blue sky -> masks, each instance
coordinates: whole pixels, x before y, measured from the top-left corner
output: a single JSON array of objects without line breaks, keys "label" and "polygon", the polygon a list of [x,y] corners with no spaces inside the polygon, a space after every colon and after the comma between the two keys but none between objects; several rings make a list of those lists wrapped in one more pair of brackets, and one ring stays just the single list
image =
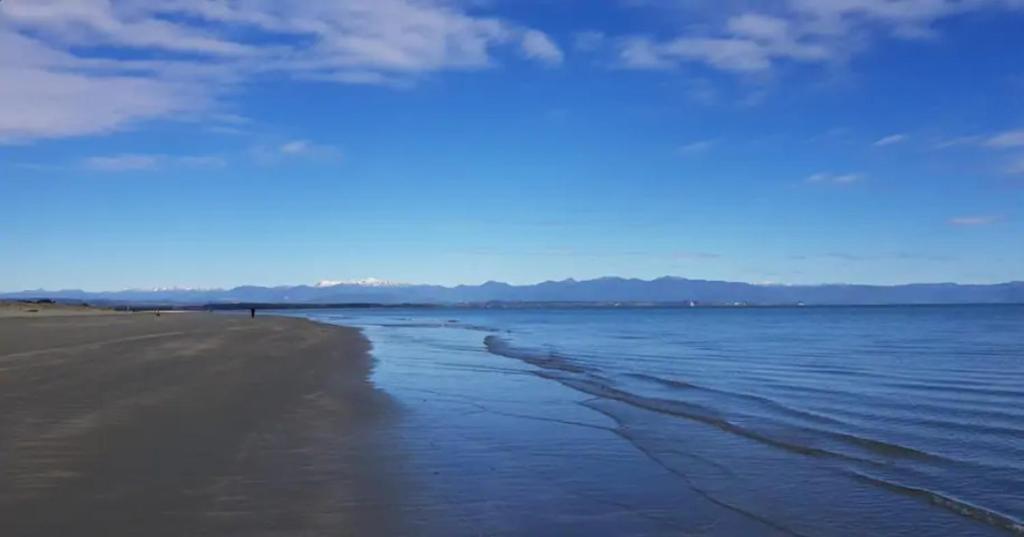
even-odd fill
[{"label": "blue sky", "polygon": [[43,288],[223,287],[244,284],[289,284],[368,277],[445,284],[622,276],[649,278],[665,275],[758,282],[805,283],[995,282],[1024,279],[1024,2],[1017,0],[777,0],[716,2],[620,0],[333,0],[279,1],[6,0],[0,11],[0,290]]}]

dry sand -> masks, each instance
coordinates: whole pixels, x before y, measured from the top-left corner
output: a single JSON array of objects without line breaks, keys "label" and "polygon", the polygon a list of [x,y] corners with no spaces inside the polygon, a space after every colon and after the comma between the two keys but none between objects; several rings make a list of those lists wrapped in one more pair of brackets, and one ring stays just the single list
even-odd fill
[{"label": "dry sand", "polygon": [[400,533],[398,517],[388,511],[399,489],[382,476],[390,460],[379,438],[390,413],[389,401],[366,380],[371,367],[367,342],[357,330],[315,324],[295,319],[193,313],[161,316],[137,314],[12,318],[0,319],[0,535],[13,536],[367,535]]}]

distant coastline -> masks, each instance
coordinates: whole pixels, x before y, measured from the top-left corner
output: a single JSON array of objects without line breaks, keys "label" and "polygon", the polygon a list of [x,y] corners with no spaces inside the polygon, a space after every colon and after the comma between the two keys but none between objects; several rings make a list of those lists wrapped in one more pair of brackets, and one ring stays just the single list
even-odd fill
[{"label": "distant coastline", "polygon": [[445,286],[421,284],[400,284],[373,280],[324,284],[268,287],[247,285],[226,289],[163,289],[107,291],[59,290],[34,290],[0,293],[0,299],[75,301],[111,305],[149,305],[202,306],[209,309],[227,309],[249,307],[299,308],[397,306],[429,306],[518,307],[525,304],[530,306],[653,307],[876,305],[977,304],[1005,304],[1024,303],[1024,281],[989,284],[927,283],[893,285],[834,284],[812,285],[774,285],[695,279],[668,276],[651,280],[610,277],[579,281],[571,279],[527,285],[515,285],[493,281],[478,285]]},{"label": "distant coastline", "polygon": [[[863,304],[715,304],[660,302],[495,302],[473,303],[268,303],[225,303],[197,304],[177,303],[111,302],[100,301],[88,303],[72,300],[58,300],[53,302],[58,308],[63,307],[73,310],[80,309],[87,314],[98,312],[116,313],[123,312],[169,312],[173,311],[194,312],[247,312],[251,309],[261,312],[315,310],[346,310],[385,309],[460,310],[479,309],[502,310],[535,309],[596,309],[646,310],[665,309],[780,309],[851,308],[899,308],[972,307],[1024,306],[1024,302],[989,303]],[[16,301],[0,299],[0,306],[23,305],[21,317],[29,306],[36,304],[35,300]]]}]

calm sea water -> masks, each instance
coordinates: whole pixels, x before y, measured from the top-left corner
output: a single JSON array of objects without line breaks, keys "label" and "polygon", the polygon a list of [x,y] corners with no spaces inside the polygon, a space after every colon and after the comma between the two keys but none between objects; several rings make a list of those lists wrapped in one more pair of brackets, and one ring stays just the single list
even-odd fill
[{"label": "calm sea water", "polygon": [[1024,306],[722,309],[388,309],[288,312],[324,322],[362,327],[374,345],[375,382],[404,408],[391,439],[405,455],[392,468],[408,483],[398,501],[417,534],[690,535],[1024,535]]}]

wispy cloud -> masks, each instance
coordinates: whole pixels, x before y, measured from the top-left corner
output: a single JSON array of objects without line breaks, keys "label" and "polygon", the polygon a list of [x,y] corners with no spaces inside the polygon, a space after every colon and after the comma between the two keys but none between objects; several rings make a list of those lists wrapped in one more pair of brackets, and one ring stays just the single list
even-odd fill
[{"label": "wispy cloud", "polygon": [[946,149],[958,147],[966,147],[1000,152],[1004,157],[1004,163],[999,171],[1008,175],[1024,175],[1024,154],[1020,154],[1019,150],[1024,148],[1024,129],[1016,129],[991,134],[963,136],[946,140],[936,145],[934,149]]},{"label": "wispy cloud", "polygon": [[173,155],[151,154],[120,154],[118,155],[88,157],[81,162],[82,167],[92,171],[109,172],[123,172],[150,171],[167,167],[182,167],[198,169],[208,169],[224,167],[227,161],[222,157],[211,155]]},{"label": "wispy cloud", "polygon": [[888,135],[879,139],[872,144],[877,147],[882,147],[894,145],[902,143],[908,140],[908,136],[905,134],[900,133]]},{"label": "wispy cloud", "polygon": [[319,144],[306,140],[301,139],[289,141],[279,146],[278,150],[281,154],[291,156],[307,156],[334,157],[340,158],[341,152],[338,148],[325,144]]},{"label": "wispy cloud", "polygon": [[0,92],[0,143],[15,143],[41,139],[109,132],[149,118],[185,116],[208,107],[216,91],[192,84],[203,77],[196,71],[186,74],[186,69],[171,62],[152,63],[79,57],[47,44],[37,38],[21,35],[10,28],[9,13],[29,4],[5,2],[4,17],[0,17]]},{"label": "wispy cloud", "polygon": [[[701,24],[692,24],[674,37],[665,40],[644,35],[634,35],[620,42],[618,59],[624,66],[637,69],[666,69],[685,63],[700,63],[717,70],[742,74],[767,73],[781,63],[831,64],[844,62],[869,47],[874,37],[881,35],[903,39],[919,39],[933,36],[936,21],[962,13],[985,9],[1013,9],[1024,7],[1021,2],[1001,0],[974,0],[966,2],[959,0],[781,0],[774,2],[721,2],[712,8],[698,2],[692,3],[690,21],[704,19]],[[663,4],[643,2],[636,5],[647,8]],[[680,3],[672,3],[672,9],[680,9]]]},{"label": "wispy cloud", "polygon": [[869,253],[831,252],[820,254],[806,254],[789,256],[790,259],[797,260],[827,259],[848,262],[907,261],[927,261],[942,262],[954,260],[950,256],[920,253],[909,251],[890,251],[892,252]]},{"label": "wispy cloud", "polygon": [[550,66],[562,62],[562,52],[545,33],[510,21],[481,15],[461,3],[444,0],[315,0],[296,2],[177,0],[162,2],[139,2],[132,0],[87,0],[71,3],[60,0],[4,1],[0,28],[0,144],[110,132],[147,120],[190,117],[215,111],[216,104],[245,80],[265,74],[359,84],[402,84],[436,71],[487,69],[497,64],[494,54],[497,49],[518,50],[524,57]]},{"label": "wispy cloud", "polygon": [[304,154],[310,152],[314,144],[306,140],[294,140],[282,144],[279,148],[280,153],[287,155],[293,155]]},{"label": "wispy cloud", "polygon": [[982,147],[992,149],[1010,149],[1024,147],[1024,129],[1018,129],[989,134],[981,135],[977,134],[952,138],[942,141],[935,145],[936,149],[943,149],[955,147],[970,146]]},{"label": "wispy cloud", "polygon": [[693,252],[689,251],[679,251],[677,252],[673,252],[669,255],[670,259],[677,261],[707,261],[720,259],[724,256],[720,254],[709,252],[697,251]]},{"label": "wispy cloud", "polygon": [[974,216],[961,216],[952,218],[948,221],[950,225],[967,227],[976,226],[984,226],[993,224],[999,221],[1001,219],[996,216],[980,216],[976,215]]},{"label": "wispy cloud", "polygon": [[680,155],[687,156],[693,156],[705,153],[712,149],[716,143],[714,140],[700,140],[689,143],[683,145],[678,148],[677,151]]},{"label": "wispy cloud", "polygon": [[250,118],[236,114],[224,113],[210,113],[200,118],[206,130],[213,133],[229,135],[243,135],[251,133],[255,122]]},{"label": "wispy cloud", "polygon": [[934,149],[945,149],[968,146],[975,146],[980,144],[985,138],[981,136],[972,135],[970,136],[961,136],[940,141],[934,145]]},{"label": "wispy cloud", "polygon": [[147,170],[155,169],[160,161],[160,157],[152,155],[127,154],[112,156],[103,156],[89,157],[83,161],[84,167],[95,171],[114,172],[121,172]]},{"label": "wispy cloud", "polygon": [[560,48],[544,33],[536,30],[526,30],[523,34],[521,45],[523,53],[527,58],[533,59],[548,65],[560,65],[563,61],[564,55]]},{"label": "wispy cloud", "polygon": [[249,151],[252,160],[259,164],[275,164],[287,159],[311,159],[327,161],[339,161],[344,157],[341,149],[333,145],[318,143],[304,139],[293,139],[274,146],[261,145],[253,147]]},{"label": "wispy cloud", "polygon": [[805,183],[812,184],[847,185],[863,181],[867,177],[861,173],[847,173],[839,174],[828,172],[819,172],[810,176],[805,179]]},{"label": "wispy cloud", "polygon": [[625,68],[644,70],[665,70],[675,68],[677,63],[663,54],[659,45],[649,38],[643,37],[634,37],[621,40],[619,44],[618,57],[618,64]]},{"label": "wispy cloud", "polygon": [[1003,149],[1010,148],[1024,147],[1024,129],[1020,130],[1015,130],[1007,131],[993,135],[984,140],[984,145],[993,148]]}]

